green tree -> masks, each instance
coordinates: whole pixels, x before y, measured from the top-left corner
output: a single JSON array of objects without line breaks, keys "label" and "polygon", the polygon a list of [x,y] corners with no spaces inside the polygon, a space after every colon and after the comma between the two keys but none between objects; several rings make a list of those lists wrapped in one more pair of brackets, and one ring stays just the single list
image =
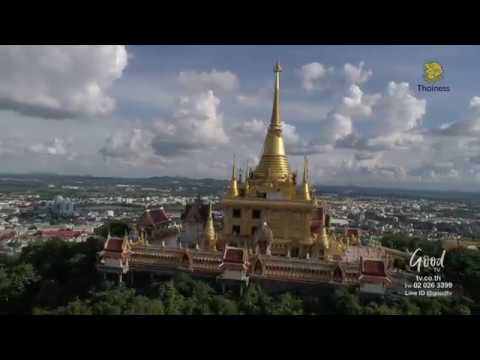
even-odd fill
[{"label": "green tree", "polygon": [[467,305],[461,304],[457,304],[453,309],[453,314],[456,315],[471,315],[471,311],[469,307]]},{"label": "green tree", "polygon": [[131,315],[164,315],[164,307],[162,302],[157,299],[153,299],[153,300],[143,296],[134,296],[133,300],[129,306],[125,309],[124,314]]},{"label": "green tree", "polygon": [[480,302],[480,251],[468,249],[455,249],[448,252],[445,257],[445,272],[449,279],[456,283],[463,285],[464,290],[466,295],[470,297],[478,303]]},{"label": "green tree", "polygon": [[240,314],[237,303],[234,301],[227,298],[223,296],[218,296],[218,295],[213,297],[211,303],[211,307],[213,314],[220,315],[238,315]]},{"label": "green tree", "polygon": [[251,315],[255,315],[270,314],[272,311],[272,299],[258,284],[254,284],[249,286],[240,300],[240,311],[245,314]]},{"label": "green tree", "polygon": [[[66,306],[61,308],[56,311],[53,312],[53,314],[70,315],[93,315],[93,310],[92,308],[87,301],[82,301],[78,299],[77,299],[70,303]],[[37,309],[37,313],[38,315],[38,311]]]},{"label": "green tree", "polygon": [[193,314],[213,314],[211,307],[211,303],[213,300],[214,290],[207,284],[203,282],[195,282],[192,291],[192,299],[194,303]]},{"label": "green tree", "polygon": [[350,315],[358,315],[362,314],[362,307],[358,301],[358,297],[347,290],[342,288],[337,290],[333,295],[336,308],[336,313]]},{"label": "green tree", "polygon": [[104,292],[97,293],[92,301],[92,306],[94,314],[103,315],[120,315],[124,313],[128,310],[130,305],[133,301],[135,294],[135,290],[121,286]]},{"label": "green tree", "polygon": [[186,302],[184,297],[175,287],[173,281],[169,281],[160,285],[159,290],[159,297],[164,305],[165,314],[170,315],[174,315],[191,314],[192,310],[189,302]]},{"label": "green tree", "polygon": [[66,304],[78,297],[82,298],[87,296],[93,290],[99,287],[102,281],[96,271],[97,253],[102,247],[102,243],[94,238],[90,238],[84,243],[72,243],[54,239],[43,242],[35,242],[23,249],[18,261],[21,263],[30,264],[38,275],[38,280],[35,285],[36,290],[31,293],[32,306],[54,308]]},{"label": "green tree", "polygon": [[27,295],[29,289],[35,282],[38,278],[33,268],[30,264],[18,263],[20,264],[12,264],[6,265],[0,264],[0,312],[4,313],[15,312],[25,312],[25,298]]},{"label": "green tree", "polygon": [[272,311],[272,315],[303,315],[303,305],[302,300],[295,297],[289,293],[285,293],[280,296],[277,302],[274,303]]},{"label": "green tree", "polygon": [[421,311],[420,307],[413,303],[408,299],[407,298],[403,298],[400,302],[400,306],[399,304],[400,310],[402,315],[420,315]]},{"label": "green tree", "polygon": [[420,308],[423,315],[442,315],[443,308],[441,303],[436,299],[422,298],[417,299],[417,303]]}]

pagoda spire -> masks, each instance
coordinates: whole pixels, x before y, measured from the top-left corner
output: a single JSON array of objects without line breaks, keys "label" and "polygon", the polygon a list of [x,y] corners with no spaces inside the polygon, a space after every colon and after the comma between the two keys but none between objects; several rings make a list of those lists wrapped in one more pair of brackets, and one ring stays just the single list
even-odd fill
[{"label": "pagoda spire", "polygon": [[235,156],[234,154],[233,161],[232,172],[230,184],[229,195],[231,197],[237,197],[239,193],[238,192],[238,188],[236,174],[236,169]]},{"label": "pagoda spire", "polygon": [[212,204],[210,201],[209,206],[209,208],[207,221],[205,227],[204,234],[205,246],[204,244],[205,249],[210,250],[215,250],[216,248],[216,235],[213,221],[212,208]]},{"label": "pagoda spire", "polygon": [[245,183],[244,187],[245,191],[245,196],[247,196],[249,191],[249,172],[248,161],[247,159],[245,174]]},{"label": "pagoda spire", "polygon": [[308,183],[309,181],[309,174],[308,163],[308,159],[306,155],[304,157],[304,166],[303,179],[303,183]]},{"label": "pagoda spire", "polygon": [[303,192],[302,195],[304,200],[309,201],[311,200],[309,184],[309,175],[308,160],[306,156],[304,158],[304,166],[303,179],[302,188]]},{"label": "pagoda spire", "polygon": [[330,248],[330,243],[327,231],[325,226],[323,226],[320,235],[320,243],[324,249],[325,250],[331,249]]},{"label": "pagoda spire", "polygon": [[275,79],[274,90],[274,94],[272,114],[270,128],[281,129],[281,124],[280,101],[280,73],[283,71],[278,61],[277,62],[274,67]]},{"label": "pagoda spire", "polygon": [[255,171],[255,178],[267,178],[279,180],[286,180],[289,175],[288,161],[285,150],[284,142],[282,134],[282,124],[280,108],[280,73],[282,69],[279,63],[277,62],[274,67],[275,78],[274,83],[273,104],[271,120],[265,140],[263,149],[263,153],[259,164]]}]

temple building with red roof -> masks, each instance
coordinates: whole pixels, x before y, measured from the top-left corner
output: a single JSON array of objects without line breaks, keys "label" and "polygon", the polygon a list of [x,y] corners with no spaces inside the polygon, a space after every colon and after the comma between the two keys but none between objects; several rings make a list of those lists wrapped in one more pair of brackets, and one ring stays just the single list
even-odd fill
[{"label": "temple building with red roof", "polygon": [[180,234],[180,241],[187,246],[194,244],[201,244],[209,216],[209,204],[203,201],[199,197],[192,203],[187,204],[181,216],[182,224],[182,230]]},{"label": "temple building with red roof", "polygon": [[170,216],[166,213],[163,207],[148,209],[143,213],[138,221],[138,225],[139,231],[144,233],[145,237],[150,241],[162,238],[167,232],[173,228],[174,223]]},{"label": "temple building with red roof", "polygon": [[386,289],[391,283],[391,281],[387,273],[386,265],[384,261],[377,259],[366,259],[362,257],[360,260],[360,274],[359,278],[360,288],[360,293],[364,294],[373,295],[382,295],[385,293]]},{"label": "temple building with red roof", "polygon": [[[229,186],[222,200],[223,220],[219,230],[215,228],[211,207],[199,200],[187,205],[182,217],[182,232],[176,249],[165,245],[158,246],[144,241],[133,242],[130,249],[122,248],[122,255],[129,259],[128,265],[131,270],[156,273],[186,271],[196,274],[208,274],[221,280],[247,283],[252,279],[303,284],[361,285],[364,290],[383,290],[389,285],[388,270],[388,255],[385,248],[361,245],[359,229],[342,228],[339,233],[332,225],[330,210],[326,201],[317,197],[312,185],[308,160],[305,156],[302,179],[290,168],[284,143],[280,107],[280,78],[281,66],[277,63],[274,68],[275,79],[273,109],[270,124],[267,130],[260,161],[255,168],[246,168],[244,174],[238,173],[234,158]],[[171,221],[163,208],[147,210],[139,220],[138,226],[150,239],[169,228]],[[115,251],[110,251],[107,246],[104,255],[115,260]]]},{"label": "temple building with red roof", "polygon": [[99,253],[100,257],[100,261],[97,267],[98,270],[105,273],[113,273],[119,275],[119,281],[122,282],[122,274],[129,272],[129,257],[131,249],[131,244],[127,236],[123,238],[119,237],[111,237],[109,233],[105,242],[103,250]]}]

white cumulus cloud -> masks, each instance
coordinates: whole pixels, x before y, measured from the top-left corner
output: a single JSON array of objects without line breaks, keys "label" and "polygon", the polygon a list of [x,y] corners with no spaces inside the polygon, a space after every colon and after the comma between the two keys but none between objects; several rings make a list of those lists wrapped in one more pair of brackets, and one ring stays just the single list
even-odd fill
[{"label": "white cumulus cloud", "polygon": [[321,82],[334,72],[334,67],[327,67],[322,64],[317,62],[307,64],[303,65],[300,70],[300,74],[302,81],[302,85],[305,90],[310,91],[318,87]]},{"label": "white cumulus cloud", "polygon": [[54,155],[67,155],[67,150],[65,141],[61,138],[55,137],[54,139],[45,143],[34,144],[30,146],[30,150],[35,153]]},{"label": "white cumulus cloud", "polygon": [[477,137],[480,133],[480,97],[474,96],[470,101],[471,114],[469,116],[466,120],[458,121],[444,124],[438,129],[434,129],[429,132],[439,135],[454,136]]},{"label": "white cumulus cloud", "polygon": [[368,81],[373,74],[372,70],[365,68],[365,64],[362,60],[358,65],[347,63],[344,65],[342,70],[336,69],[332,66],[329,67],[321,63],[315,62],[303,65],[298,71],[302,82],[303,89],[309,92],[315,90],[324,90],[328,89],[333,90],[342,90],[351,86],[352,85],[360,85]]},{"label": "white cumulus cloud", "polygon": [[408,83],[404,82],[400,83],[396,83],[392,81],[388,85],[386,93],[381,99],[378,104],[379,118],[376,124],[375,133],[381,136],[390,135],[393,133],[405,132],[416,128],[420,125],[420,121],[426,112],[426,100],[416,98],[410,89]]},{"label": "white cumulus cloud", "polygon": [[100,149],[100,153],[106,158],[113,158],[130,165],[130,166],[161,165],[166,162],[163,158],[156,155],[153,150],[152,145],[152,139],[153,137],[150,131],[138,128],[134,128],[132,129],[122,129],[117,131],[106,139],[104,146]]},{"label": "white cumulus cloud", "polygon": [[170,156],[183,154],[187,152],[229,143],[229,138],[225,132],[223,124],[223,116],[219,111],[220,99],[215,96],[212,90],[208,91],[190,96],[183,96],[179,100],[177,109],[171,118],[158,120],[155,125],[155,137],[152,142],[155,152],[160,155]]},{"label": "white cumulus cloud", "polygon": [[115,108],[115,100],[107,93],[114,81],[120,78],[127,64],[127,52],[125,47],[117,45],[33,46],[23,46],[0,46],[0,109],[11,110],[30,116],[59,119],[108,114]]},{"label": "white cumulus cloud", "polygon": [[366,82],[372,75],[373,74],[372,70],[368,69],[367,71],[364,66],[364,62],[360,62],[358,66],[353,65],[348,63],[344,65],[344,72],[345,76],[349,83],[354,84],[362,84]]},{"label": "white cumulus cloud", "polygon": [[207,90],[220,90],[231,91],[237,88],[239,84],[239,80],[237,75],[229,71],[218,71],[214,69],[209,72],[183,71],[178,74],[178,80],[185,88],[196,91]]}]

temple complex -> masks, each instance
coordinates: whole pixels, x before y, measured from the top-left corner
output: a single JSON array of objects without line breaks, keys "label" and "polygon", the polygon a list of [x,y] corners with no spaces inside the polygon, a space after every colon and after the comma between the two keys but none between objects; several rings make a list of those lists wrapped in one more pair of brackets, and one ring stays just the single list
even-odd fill
[{"label": "temple complex", "polygon": [[187,204],[181,215],[182,224],[182,228],[179,239],[184,245],[188,246],[195,245],[193,246],[201,245],[206,224],[209,217],[210,205],[204,202],[198,197],[193,203]]},{"label": "temple complex", "polygon": [[296,284],[313,284],[330,283],[348,285],[355,284],[381,293],[390,282],[388,273],[393,257],[405,257],[403,253],[379,246],[363,246],[360,241],[360,231],[356,229],[346,229],[340,234],[331,227],[328,205],[316,196],[312,188],[308,158],[304,159],[301,180],[290,168],[283,137],[280,103],[280,82],[281,66],[277,63],[274,68],[273,109],[260,160],[256,167],[246,169],[244,176],[238,174],[234,159],[229,186],[221,204],[223,211],[223,227],[216,228],[212,213],[212,205],[198,202],[188,205],[182,217],[183,223],[182,235],[176,247],[150,244],[145,239],[168,226],[168,219],[158,211],[146,212],[139,222],[140,235],[126,234],[124,239],[107,240],[98,269],[103,272],[122,274],[138,272],[159,273],[173,273],[177,271],[188,271],[194,275],[214,277],[219,280],[237,281],[247,284],[252,281],[286,282]]},{"label": "temple complex", "polygon": [[[271,241],[267,252],[272,255],[305,258],[311,257],[328,259],[341,256],[348,246],[359,244],[358,232],[352,232],[341,239],[337,239],[329,228],[329,218],[326,205],[317,199],[312,189],[308,161],[305,157],[302,179],[298,181],[297,174],[290,170],[282,133],[282,123],[280,105],[280,80],[281,66],[277,63],[274,68],[275,79],[274,86],[273,106],[270,124],[264,143],[260,162],[255,169],[247,169],[243,183],[238,179],[234,162],[229,190],[222,203],[224,212],[223,241],[231,245],[245,247],[251,252],[255,251],[260,233],[265,233],[267,227],[271,233]],[[267,249],[263,249],[263,254]]]}]

